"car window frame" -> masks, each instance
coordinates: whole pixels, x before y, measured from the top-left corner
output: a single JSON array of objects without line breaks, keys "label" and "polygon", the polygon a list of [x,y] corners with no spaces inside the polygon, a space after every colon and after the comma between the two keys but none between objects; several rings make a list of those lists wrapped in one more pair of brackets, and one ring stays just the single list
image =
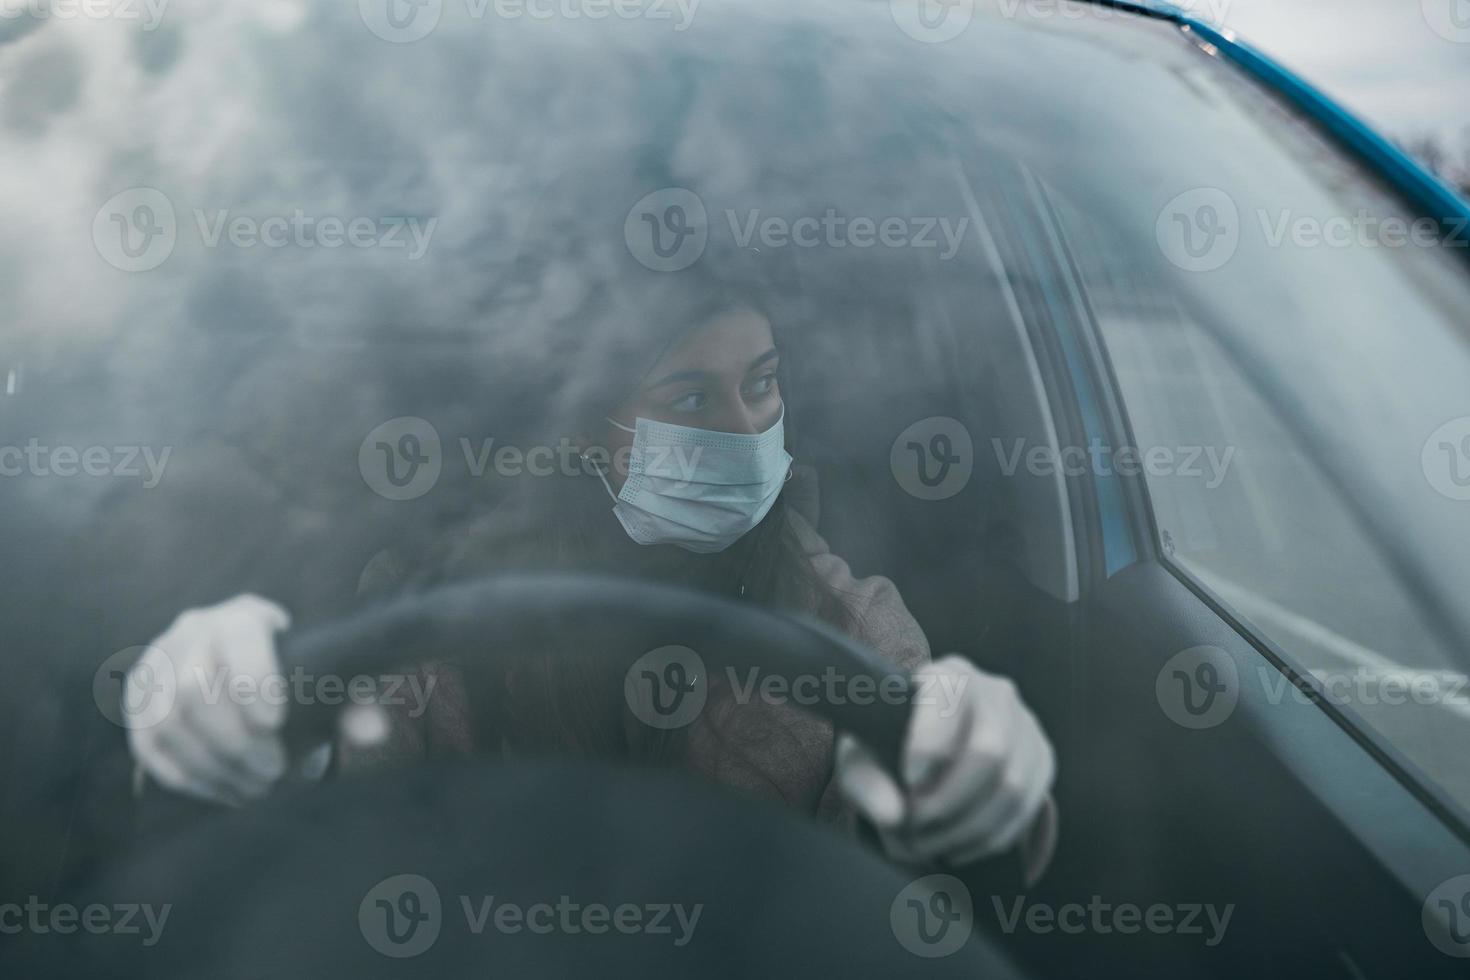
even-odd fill
[{"label": "car window frame", "polygon": [[[1193,594],[1217,617],[1218,621],[1263,658],[1443,824],[1465,843],[1470,843],[1470,808],[1454,800],[1426,773],[1377,730],[1334,703],[1319,681],[1266,633],[1179,562],[1165,546],[1146,478],[1142,473],[1113,474],[1125,488],[1125,509],[1138,549],[1136,562],[1156,562]],[[1075,264],[1069,261],[1063,268],[1084,301],[1080,308],[1086,312],[1070,325],[1077,331],[1095,387],[1106,406],[1107,437],[1111,446],[1137,446],[1126,400],[1098,321],[1085,302],[1086,291]],[[1094,561],[1080,563],[1084,576],[1112,577]],[[1053,222],[1064,249],[1068,249],[1063,226],[1048,209],[1040,219]],[[1289,419],[1277,417],[1284,428],[1300,439],[1307,435]],[[1082,538],[1095,538],[1100,530],[1091,521],[1083,524]],[[1411,587],[1407,591],[1417,610],[1429,614]],[[1366,535],[1369,544],[1382,554],[1376,538]],[[1391,574],[1398,574],[1391,562],[1387,564]],[[1359,522],[1358,514],[1349,510],[1353,521]],[[1048,191],[1041,184],[1043,201]],[[1081,479],[1092,481],[1091,473]]]}]

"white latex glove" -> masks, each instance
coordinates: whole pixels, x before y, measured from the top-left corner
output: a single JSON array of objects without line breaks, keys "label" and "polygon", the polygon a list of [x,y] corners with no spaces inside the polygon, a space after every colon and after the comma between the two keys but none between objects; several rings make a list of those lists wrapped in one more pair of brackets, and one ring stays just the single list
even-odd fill
[{"label": "white latex glove", "polygon": [[[275,633],[289,627],[290,615],[276,604],[254,595],[240,595],[216,606],[185,611],[158,637],[128,675],[127,684],[146,683],[158,674],[157,658],[167,656],[176,682],[175,700],[167,716],[153,726],[129,729],[129,747],[138,766],[166,788],[233,806],[265,794],[286,771],[287,757],[280,733],[288,709],[280,697],[260,697],[261,682],[268,676],[280,676],[281,669],[275,649]],[[231,679],[241,676],[254,678],[254,697],[231,698]]]},{"label": "white latex glove", "polygon": [[1052,745],[1010,680],[984,673],[962,657],[951,655],[921,668],[913,674],[916,694],[902,759],[903,789],[896,785],[873,755],[849,735],[840,736],[836,749],[835,774],[843,794],[876,829],[891,857],[909,862],[943,859],[955,866],[1008,850],[1037,824],[1039,836],[1054,835],[1054,821],[1043,819],[1054,812],[1048,796],[1056,770]]}]

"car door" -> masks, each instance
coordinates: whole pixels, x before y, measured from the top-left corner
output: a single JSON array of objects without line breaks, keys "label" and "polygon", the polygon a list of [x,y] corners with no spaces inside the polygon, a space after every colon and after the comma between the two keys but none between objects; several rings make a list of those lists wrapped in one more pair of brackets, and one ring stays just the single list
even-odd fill
[{"label": "car door", "polygon": [[[1169,279],[1170,264],[1138,253],[1041,176],[1020,171],[1008,199],[1021,239],[1010,259],[1036,296],[1027,313],[1046,359],[1063,446],[1057,465],[1070,481],[1083,593],[1062,672],[1043,664],[1022,678],[1060,742],[1059,799],[1068,824],[1054,872],[1028,900],[1058,917],[1015,932],[1028,957],[1055,971],[1101,961],[1145,975],[1457,976],[1470,952],[1470,826],[1467,822],[1466,654],[1423,582],[1452,572],[1402,545],[1417,533],[1394,528],[1441,519],[1443,535],[1455,535],[1464,511],[1440,507],[1463,489],[1455,477],[1469,461],[1464,416],[1363,440],[1362,453],[1345,459],[1298,406],[1331,399],[1372,369],[1352,343],[1320,348],[1313,375],[1298,377],[1294,399],[1277,397],[1262,361],[1244,357]],[[1415,361],[1462,346],[1451,311],[1463,308],[1464,270],[1455,257],[1427,248],[1413,253],[1353,255],[1317,267],[1343,277],[1358,263],[1402,263],[1425,288],[1398,325]],[[1374,485],[1416,487],[1393,507],[1366,508]],[[1310,298],[1312,287],[1351,291],[1350,281],[1328,277],[1288,284]],[[1130,934],[1118,928],[1117,907],[1138,906],[1146,922]],[[1069,905],[1112,910],[1061,927]],[[1427,363],[1404,383],[1435,384],[1439,366]],[[1263,325],[1262,350],[1293,323]],[[1320,261],[1311,253],[1292,272]]]}]

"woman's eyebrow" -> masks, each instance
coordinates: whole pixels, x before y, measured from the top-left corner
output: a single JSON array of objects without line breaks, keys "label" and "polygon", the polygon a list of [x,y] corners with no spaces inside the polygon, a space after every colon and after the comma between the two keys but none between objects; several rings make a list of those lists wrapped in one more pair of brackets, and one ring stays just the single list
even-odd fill
[{"label": "woman's eyebrow", "polygon": [[[645,384],[642,390],[651,390],[671,384],[683,381],[698,381],[705,380],[712,376],[712,372],[697,370],[685,370],[672,373],[658,380]],[[779,356],[779,350],[774,346],[752,360],[746,370],[747,374],[763,364]]]},{"label": "woman's eyebrow", "polygon": [[774,346],[753,360],[747,369],[747,373],[754,370],[763,364],[778,357],[779,353],[778,349]]},{"label": "woman's eyebrow", "polygon": [[644,390],[650,390],[670,384],[682,381],[698,381],[710,377],[710,373],[698,370],[686,370],[672,373],[659,380],[644,385]]}]

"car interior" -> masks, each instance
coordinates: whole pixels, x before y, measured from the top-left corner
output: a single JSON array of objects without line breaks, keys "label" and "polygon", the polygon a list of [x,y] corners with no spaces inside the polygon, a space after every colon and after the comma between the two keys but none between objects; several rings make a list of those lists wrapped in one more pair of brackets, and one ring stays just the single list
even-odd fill
[{"label": "car interior", "polygon": [[[140,794],[122,732],[94,710],[101,656],[136,652],[177,613],[245,590],[284,602],[305,635],[382,635],[444,615],[454,629],[530,630],[568,612],[704,631],[712,643],[779,637],[762,655],[778,666],[858,654],[767,621],[609,582],[547,584],[547,605],[476,592],[467,612],[438,593],[399,604],[359,595],[366,570],[392,553],[411,567],[434,539],[496,508],[504,490],[466,465],[481,439],[503,437],[531,409],[522,335],[444,326],[362,289],[349,311],[310,307],[333,328],[310,331],[258,266],[220,264],[189,278],[143,280],[129,300],[158,314],[154,326],[78,345],[24,335],[0,422],[59,441],[179,446],[165,483],[145,494],[115,483],[19,484],[0,524],[12,561],[0,605],[13,667],[1,693],[1,863],[20,894],[68,890],[173,903],[187,939],[150,953],[105,936],[72,944],[17,942],[13,975],[184,976],[456,975],[485,950],[463,935],[419,959],[390,963],[365,946],[338,898],[410,868],[435,878],[448,897],[493,876],[508,894],[534,898],[538,888],[614,888],[708,902],[702,941],[688,950],[649,941],[500,942],[496,970],[536,975],[789,974],[1016,976],[1427,978],[1461,976],[1460,964],[1425,941],[1425,894],[1470,866],[1458,727],[1444,728],[1439,770],[1322,695],[1302,651],[1342,649],[1262,603],[1295,567],[1253,542],[1239,547],[1265,568],[1249,594],[1190,549],[1160,488],[1137,473],[1036,469],[1017,459],[1155,442],[1137,392],[1150,373],[1182,389],[1178,403],[1207,416],[1209,378],[1150,331],[1218,327],[1221,300],[1139,245],[1094,173],[1069,176],[1054,156],[1026,157],[1006,130],[906,149],[875,124],[873,173],[852,177],[842,153],[808,165],[872,214],[951,214],[969,220],[961,251],[828,249],[771,258],[770,310],[783,364],[789,446],[818,532],[857,575],[891,578],[937,655],[954,652],[1015,682],[1055,745],[1061,834],[1052,867],[1029,889],[1006,864],[901,868],[883,860],[872,840],[844,840],[794,815],[687,778],[546,760],[490,760],[320,786],[293,782],[260,806],[232,812]],[[960,956],[919,961],[894,942],[886,924],[895,889],[930,872],[956,876],[972,896],[976,936]],[[433,492],[413,501],[389,501],[367,489],[357,459],[364,432],[403,415],[432,421],[444,466]],[[1191,729],[1161,706],[1173,657],[1204,647],[1241,678],[1228,721]],[[1016,928],[1010,910],[1104,904],[1191,910],[1191,929]],[[1245,347],[1218,330],[1209,349],[1285,435],[1315,446],[1310,410],[1266,382]],[[1365,530],[1358,555],[1402,591],[1405,628],[1434,619],[1406,567]],[[1307,501],[1342,490],[1340,472],[1297,453],[1315,475]],[[1167,30],[1151,23],[1107,55],[1133,59]],[[1030,43],[1072,43],[1067,25],[1047,24]],[[1229,930],[1213,936],[1201,909],[1230,908]],[[794,197],[825,207],[825,182],[811,179]],[[954,465],[967,474],[931,495],[929,477]],[[1245,256],[1237,267],[1267,271],[1278,256]],[[989,109],[1022,130],[1024,113],[1010,105]],[[234,875],[251,885],[227,894],[213,883]],[[554,207],[565,184],[551,179],[541,193]],[[1067,111],[1093,119],[1086,92]],[[808,125],[794,110],[771,131]],[[1131,353],[1164,351],[1142,369]],[[1363,509],[1334,504],[1346,525]],[[1341,465],[1369,469],[1369,450]]]},{"label": "car interior", "polygon": [[[1126,440],[1125,417],[1086,304],[1065,311],[1048,302],[1071,271],[1065,251],[1024,255],[1009,249],[1015,239],[979,223],[964,270],[804,264],[794,272],[804,296],[829,298],[818,315],[782,325],[794,456],[815,478],[819,531],[858,574],[891,577],[937,652],[955,651],[1016,681],[1050,733],[1062,761],[1055,791],[1065,827],[1055,865],[1029,898],[1062,904],[1090,899],[1235,903],[1230,933],[1217,947],[1190,933],[1125,944],[1116,935],[1004,932],[990,915],[977,914],[985,956],[1008,958],[1021,975],[1067,975],[1101,957],[1118,969],[1221,977],[1287,962],[1302,976],[1389,976],[1408,959],[1421,976],[1450,975],[1422,946],[1415,904],[1390,861],[1444,830],[1358,740],[1311,705],[1271,705],[1260,724],[1181,734],[1153,703],[1157,666],[1178,650],[1205,643],[1261,657],[1222,604],[1168,563],[1147,522],[1146,489],[1136,480],[1038,473],[1004,474],[1005,447],[1083,445],[1094,434]],[[100,539],[67,540],[42,525],[17,531],[17,542],[37,557],[40,584],[67,567],[88,570],[69,602],[78,611],[66,642],[85,648],[122,646],[187,597],[245,584],[290,599],[309,621],[348,617],[361,568],[385,547],[409,545],[488,504],[482,484],[449,478],[426,506],[405,514],[341,491],[355,480],[348,451],[325,470],[309,468],[310,439],[262,423],[257,405],[283,423],[341,378],[371,376],[392,343],[291,345],[290,351],[250,338],[175,339],[205,358],[212,378],[232,369],[212,413],[178,418],[179,441],[204,437],[215,447],[208,465],[177,476],[183,521],[170,497],[90,501],[109,514]],[[49,779],[51,799],[9,802],[10,814],[51,823],[50,839],[77,876],[130,847],[129,771],[117,740],[92,727],[90,755]],[[472,432],[484,352],[449,343],[416,356],[399,377],[379,376],[381,403],[344,406],[365,423],[339,426],[342,447],[387,405],[411,404],[450,431]],[[920,499],[894,477],[894,448],[912,422],[955,419],[973,441],[973,471],[959,492],[941,501]],[[993,174],[973,215],[1045,227],[1044,195],[1014,193]],[[250,824],[263,849],[284,845],[285,826],[326,804],[294,799]],[[1005,908],[1020,894],[1013,882],[984,867],[958,871],[979,902]],[[280,525],[282,512],[304,546],[292,554],[270,554],[255,528]],[[150,868],[207,866],[210,836],[202,830],[194,844]],[[273,920],[307,912],[307,894],[251,913]],[[541,794],[561,775],[510,771],[504,778]],[[165,557],[190,543],[211,557],[197,567],[168,567]],[[1320,777],[1350,772],[1344,810]],[[34,847],[33,875],[54,874],[55,853]],[[470,781],[450,780],[427,796],[483,792]],[[924,291],[888,289],[894,275],[924,277]],[[860,867],[874,855],[839,851],[823,860]],[[375,790],[352,785],[339,791],[368,808]],[[1389,828],[1395,840],[1362,839],[1364,827]],[[56,715],[48,737],[59,740],[69,721]],[[277,868],[267,878],[296,881],[299,871]],[[99,570],[93,556],[111,553],[115,567]],[[374,831],[365,826],[341,837],[352,842]],[[599,793],[627,802],[611,782]],[[157,391],[146,367],[137,384]],[[181,408],[198,392],[175,390]],[[178,538],[157,540],[166,523]],[[88,373],[72,362],[75,383]]]}]

